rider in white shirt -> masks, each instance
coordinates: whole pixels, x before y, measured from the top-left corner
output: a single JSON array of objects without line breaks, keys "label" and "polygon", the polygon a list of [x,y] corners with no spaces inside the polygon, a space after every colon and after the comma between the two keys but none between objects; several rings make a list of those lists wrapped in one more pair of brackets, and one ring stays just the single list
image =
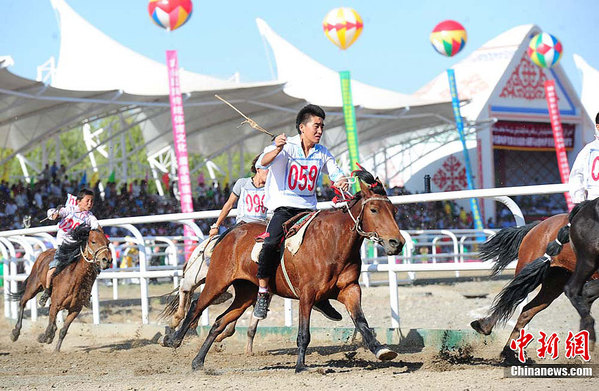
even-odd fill
[{"label": "rider in white shirt", "polygon": [[237,202],[237,210],[236,225],[245,222],[252,222],[256,221],[263,222],[266,218],[266,208],[264,204],[265,195],[264,186],[268,172],[268,169],[262,166],[258,163],[259,155],[252,160],[251,170],[254,175],[250,177],[238,179],[234,185],[228,200],[223,206],[216,222],[210,228],[209,236],[212,237],[218,234],[217,231]]},{"label": "rider in white shirt", "polygon": [[89,225],[91,229],[97,229],[99,225],[98,221],[91,211],[94,201],[94,191],[85,188],[80,190],[76,198],[77,205],[71,205],[58,208],[52,208],[47,211],[47,215],[50,220],[55,220],[60,218],[56,239],[57,245],[56,251],[53,259],[50,263],[46,278],[46,288],[39,301],[40,306],[44,306],[51,294],[53,273],[58,265],[62,253],[61,251],[63,243],[73,243],[72,233],[79,225]]},{"label": "rider in white shirt", "polygon": [[595,140],[586,145],[578,154],[572,167],[569,178],[569,190],[573,203],[579,203],[585,200],[591,200],[599,197],[599,112],[595,119]]},{"label": "rider in white shirt", "polygon": [[[296,118],[296,125],[298,136],[287,138],[284,133],[275,138],[273,145],[266,147],[260,158],[260,163],[270,169],[265,186],[266,195],[265,205],[272,216],[267,228],[267,233],[259,259],[258,277],[259,281],[258,297],[254,311],[254,316],[259,319],[264,319],[267,314],[270,297],[268,290],[269,279],[273,276],[281,256],[281,243],[284,234],[282,226],[284,222],[302,212],[314,210],[317,202],[315,193],[319,175],[321,171],[329,176],[336,186],[344,190],[349,189],[349,184],[331,153],[319,143],[324,130],[325,112],[318,105],[308,105],[301,109]],[[327,301],[323,301],[322,304],[334,310]]]}]

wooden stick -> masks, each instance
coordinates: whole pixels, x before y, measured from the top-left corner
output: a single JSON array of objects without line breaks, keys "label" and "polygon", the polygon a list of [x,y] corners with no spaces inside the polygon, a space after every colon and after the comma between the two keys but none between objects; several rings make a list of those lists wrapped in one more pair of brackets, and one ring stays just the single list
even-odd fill
[{"label": "wooden stick", "polygon": [[241,124],[247,123],[252,128],[268,135],[273,139],[276,137],[275,135],[263,128],[259,125],[252,119],[248,117],[230,103],[221,97],[215,93],[215,97],[225,103],[246,119]]}]

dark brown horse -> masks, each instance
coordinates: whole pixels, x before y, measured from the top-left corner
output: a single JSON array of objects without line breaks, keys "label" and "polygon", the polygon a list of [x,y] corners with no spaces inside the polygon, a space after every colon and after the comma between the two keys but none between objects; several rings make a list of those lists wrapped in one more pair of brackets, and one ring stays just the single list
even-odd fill
[{"label": "dark brown horse", "polygon": [[[305,353],[310,340],[309,328],[311,311],[315,302],[326,299],[336,299],[345,305],[356,327],[362,335],[366,346],[381,360],[389,360],[395,358],[397,354],[378,342],[368,325],[361,306],[361,289],[358,282],[361,268],[360,247],[365,237],[371,238],[381,244],[389,255],[399,254],[405,242],[394,218],[396,210],[387,197],[382,184],[366,171],[355,172],[360,181],[361,191],[348,203],[348,207],[341,210],[323,211],[315,218],[307,229],[303,245],[294,256],[285,249],[283,261],[277,268],[275,278],[271,278],[269,290],[283,297],[299,299],[298,355],[296,365],[296,372],[305,369]],[[235,290],[235,298],[230,307],[217,318],[199,352],[192,362],[192,369],[202,368],[208,351],[217,337],[230,323],[235,321],[255,302],[257,293],[257,264],[252,261],[250,255],[256,237],[264,231],[264,224],[245,224],[230,232],[214,251],[206,278],[206,284],[198,300],[194,301],[181,326],[176,332],[164,339],[164,346],[179,347],[189,327],[213,301],[232,284]],[[291,286],[286,282],[285,273],[289,276]]]},{"label": "dark brown horse", "polygon": [[[80,312],[85,304],[89,303],[91,289],[96,278],[100,271],[109,267],[112,261],[112,257],[108,240],[101,228],[92,230],[87,226],[79,226],[73,231],[74,244],[63,244],[63,253],[69,254],[65,262],[61,262],[54,273],[52,284],[51,304],[49,310],[49,322],[45,332],[39,335],[38,342],[50,344],[53,340],[57,329],[56,322],[56,316],[61,309],[68,311],[63,327],[60,331],[55,351],[60,351],[61,345],[70,325]],[[47,271],[50,261],[54,258],[55,249],[50,249],[41,253],[36,260],[28,277],[24,282],[24,288],[15,294],[11,295],[11,299],[19,302],[19,312],[17,322],[10,336],[11,340],[15,341],[19,338],[24,310],[26,303],[45,288]]]},{"label": "dark brown horse", "polygon": [[578,261],[573,274],[564,288],[564,292],[581,317],[580,328],[589,332],[590,348],[593,349],[596,338],[594,326],[595,322],[590,312],[593,301],[599,293],[599,283],[587,282],[590,278],[596,277],[599,266],[599,243],[598,239],[599,231],[599,199],[581,202],[570,213],[569,218],[571,226],[569,230],[569,237],[573,249]]},{"label": "dark brown horse", "polygon": [[[473,321],[470,325],[478,332],[488,336],[497,323],[504,323],[509,319],[520,303],[526,299],[528,294],[541,284],[541,289],[535,297],[525,305],[501,354],[507,362],[517,362],[515,352],[508,347],[511,340],[518,337],[521,329],[529,323],[534,316],[549,306],[555,299],[561,295],[566,284],[577,264],[575,255],[571,246],[568,243],[550,264],[536,261],[546,253],[556,253],[559,246],[556,239],[563,244],[567,243],[567,231],[561,230],[568,222],[568,214],[559,214],[542,221],[519,227],[512,227],[501,230],[481,246],[480,255],[481,260],[495,260],[493,275],[498,275],[511,261],[518,260],[514,278],[494,300],[489,316]],[[589,283],[589,292],[594,290],[593,283]],[[591,303],[596,299],[596,295],[590,294]],[[599,278],[596,273],[593,278]]]}]

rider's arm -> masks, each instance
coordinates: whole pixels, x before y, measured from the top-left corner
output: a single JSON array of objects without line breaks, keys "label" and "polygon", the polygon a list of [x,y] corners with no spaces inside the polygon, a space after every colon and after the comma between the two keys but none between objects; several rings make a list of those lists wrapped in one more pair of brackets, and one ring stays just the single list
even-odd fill
[{"label": "rider's arm", "polygon": [[348,191],[350,186],[347,178],[341,169],[337,164],[334,158],[331,153],[327,151],[325,159],[326,159],[324,166],[325,172],[329,177],[334,184],[334,186],[345,191]]},{"label": "rider's arm", "polygon": [[286,144],[287,138],[284,133],[275,138],[274,145],[265,148],[265,152],[261,156],[260,164],[265,167],[269,166],[283,149]]},{"label": "rider's arm", "polygon": [[574,203],[580,203],[586,199],[586,192],[584,180],[585,172],[588,168],[586,167],[588,158],[587,157],[588,154],[585,147],[578,155],[572,167],[569,177],[569,191],[571,196]]},{"label": "rider's arm", "polygon": [[239,197],[235,193],[231,193],[228,200],[223,206],[220,213],[216,223],[212,225],[208,236],[213,236],[218,234],[218,228],[223,222],[227,217],[229,213],[233,208]]}]

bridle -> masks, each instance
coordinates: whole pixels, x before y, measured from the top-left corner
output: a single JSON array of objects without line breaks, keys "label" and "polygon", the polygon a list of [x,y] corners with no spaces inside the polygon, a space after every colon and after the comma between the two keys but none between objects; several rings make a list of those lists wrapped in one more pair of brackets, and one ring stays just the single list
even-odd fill
[{"label": "bridle", "polygon": [[359,235],[375,242],[382,245],[382,240],[379,236],[377,232],[366,232],[362,230],[361,225],[362,220],[363,216],[363,212],[366,204],[370,201],[385,201],[391,203],[391,201],[386,197],[378,196],[374,196],[369,198],[361,200],[361,206],[360,211],[356,217],[352,216],[351,208],[347,204],[347,212],[354,223],[354,227],[352,227],[352,230],[355,230]]},{"label": "bridle", "polygon": [[[107,244],[99,248],[94,252],[90,249],[88,244],[86,244],[85,249],[85,251],[80,245],[80,252],[82,257],[86,262],[91,263],[97,263],[97,259],[99,255],[100,254],[106,251],[110,253],[110,250]],[[86,253],[87,254],[91,255],[91,258],[86,257]]]}]

